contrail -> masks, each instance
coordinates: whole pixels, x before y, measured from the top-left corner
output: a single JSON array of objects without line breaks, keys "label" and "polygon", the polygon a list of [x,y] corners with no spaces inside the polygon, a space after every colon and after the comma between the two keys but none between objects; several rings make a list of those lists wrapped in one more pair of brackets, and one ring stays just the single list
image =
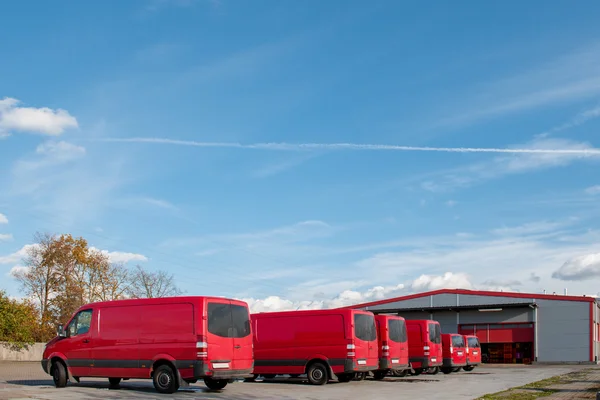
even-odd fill
[{"label": "contrail", "polygon": [[352,150],[375,151],[406,151],[465,153],[499,153],[522,154],[556,154],[590,156],[600,156],[600,148],[560,149],[548,149],[508,148],[481,148],[459,147],[428,147],[374,144],[342,143],[301,143],[297,144],[291,143],[254,143],[246,144],[234,142],[204,142],[158,138],[151,138],[140,137],[136,138],[110,138],[96,139],[97,141],[110,142],[135,143],[148,143],[213,148],[229,148],[252,149],[275,150],[295,151],[302,150]]}]

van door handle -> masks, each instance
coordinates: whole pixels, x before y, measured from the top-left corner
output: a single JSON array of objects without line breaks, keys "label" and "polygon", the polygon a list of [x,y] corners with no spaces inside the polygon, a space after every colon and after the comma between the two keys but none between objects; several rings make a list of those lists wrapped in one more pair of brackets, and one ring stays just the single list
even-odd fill
[{"label": "van door handle", "polygon": [[234,345],[234,348],[239,349],[242,347],[240,345],[236,345],[235,347]]},{"label": "van door handle", "polygon": [[83,341],[81,342],[85,343],[89,343],[89,339],[83,339]]}]

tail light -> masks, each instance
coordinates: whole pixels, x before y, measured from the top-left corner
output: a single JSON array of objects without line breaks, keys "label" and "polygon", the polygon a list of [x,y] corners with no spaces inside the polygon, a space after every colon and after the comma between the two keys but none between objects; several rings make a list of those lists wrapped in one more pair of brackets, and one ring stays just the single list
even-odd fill
[{"label": "tail light", "polygon": [[356,347],[352,340],[348,345],[347,343],[347,358],[352,358],[356,357],[356,353],[355,351]]},{"label": "tail light", "polygon": [[205,336],[201,335],[197,337],[196,350],[197,348],[197,358],[203,360],[209,359],[208,358],[208,344]]},{"label": "tail light", "polygon": [[430,355],[430,347],[427,345],[426,344],[423,348],[425,357]]},{"label": "tail light", "polygon": [[382,347],[383,353],[381,354],[385,357],[387,357],[391,354],[389,354],[389,349],[390,349],[387,341],[383,341],[382,343]]}]

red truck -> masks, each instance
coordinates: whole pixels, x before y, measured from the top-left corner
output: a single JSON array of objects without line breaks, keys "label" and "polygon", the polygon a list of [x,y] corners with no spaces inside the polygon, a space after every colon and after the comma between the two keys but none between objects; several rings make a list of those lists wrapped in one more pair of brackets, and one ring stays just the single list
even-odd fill
[{"label": "red truck", "polygon": [[466,343],[466,348],[467,358],[466,365],[462,367],[465,371],[472,371],[476,366],[481,364],[481,348],[479,340],[477,336],[471,335],[464,335],[464,339]]},{"label": "red truck", "polygon": [[381,380],[390,372],[397,376],[404,376],[409,367],[408,344],[405,319],[399,316],[387,315],[376,315],[375,318],[377,326],[379,357],[379,369],[373,372],[374,380]]},{"label": "red truck", "polygon": [[296,376],[306,374],[310,384],[323,385],[335,376],[341,382],[350,382],[357,374],[375,370],[379,368],[377,334],[374,315],[370,312],[350,309],[332,309],[330,310],[310,310],[258,313],[251,315],[254,339],[254,355],[255,359],[254,378],[260,375],[267,378],[285,374]]},{"label": "red truck", "polygon": [[431,368],[437,372],[443,361],[442,357],[441,328],[437,321],[431,320],[406,320],[406,324],[408,336],[409,348],[409,360],[415,375],[418,375]]},{"label": "red truck", "polygon": [[253,364],[252,333],[247,303],[225,298],[190,296],[184,297],[121,300],[93,303],[82,306],[71,318],[64,327],[59,327],[57,336],[47,344],[43,353],[42,366],[45,372],[52,376],[56,387],[65,387],[70,379],[78,381],[83,377],[105,377],[113,387],[119,384],[122,379],[152,379],[156,390],[161,393],[174,393],[181,387],[202,379],[208,388],[214,390],[223,389],[231,379],[252,376]]},{"label": "red truck", "polygon": [[443,358],[443,365],[441,369],[444,374],[448,374],[454,371],[458,371],[462,367],[467,366],[467,355],[465,343],[463,335],[450,333],[452,334],[442,334]]}]

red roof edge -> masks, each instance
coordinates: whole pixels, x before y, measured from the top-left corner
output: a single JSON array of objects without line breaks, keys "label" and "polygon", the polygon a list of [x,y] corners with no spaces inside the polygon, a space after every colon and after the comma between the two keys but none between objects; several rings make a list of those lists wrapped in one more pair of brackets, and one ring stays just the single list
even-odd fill
[{"label": "red roof edge", "polygon": [[440,289],[438,290],[430,291],[393,298],[343,307],[339,308],[360,308],[379,305],[425,297],[433,295],[444,294],[475,295],[483,296],[504,297],[534,299],[550,300],[569,301],[589,302],[591,303],[595,301],[595,297],[579,296],[568,296],[556,294],[556,295],[529,293],[509,292],[487,291],[483,291],[460,289]]}]

